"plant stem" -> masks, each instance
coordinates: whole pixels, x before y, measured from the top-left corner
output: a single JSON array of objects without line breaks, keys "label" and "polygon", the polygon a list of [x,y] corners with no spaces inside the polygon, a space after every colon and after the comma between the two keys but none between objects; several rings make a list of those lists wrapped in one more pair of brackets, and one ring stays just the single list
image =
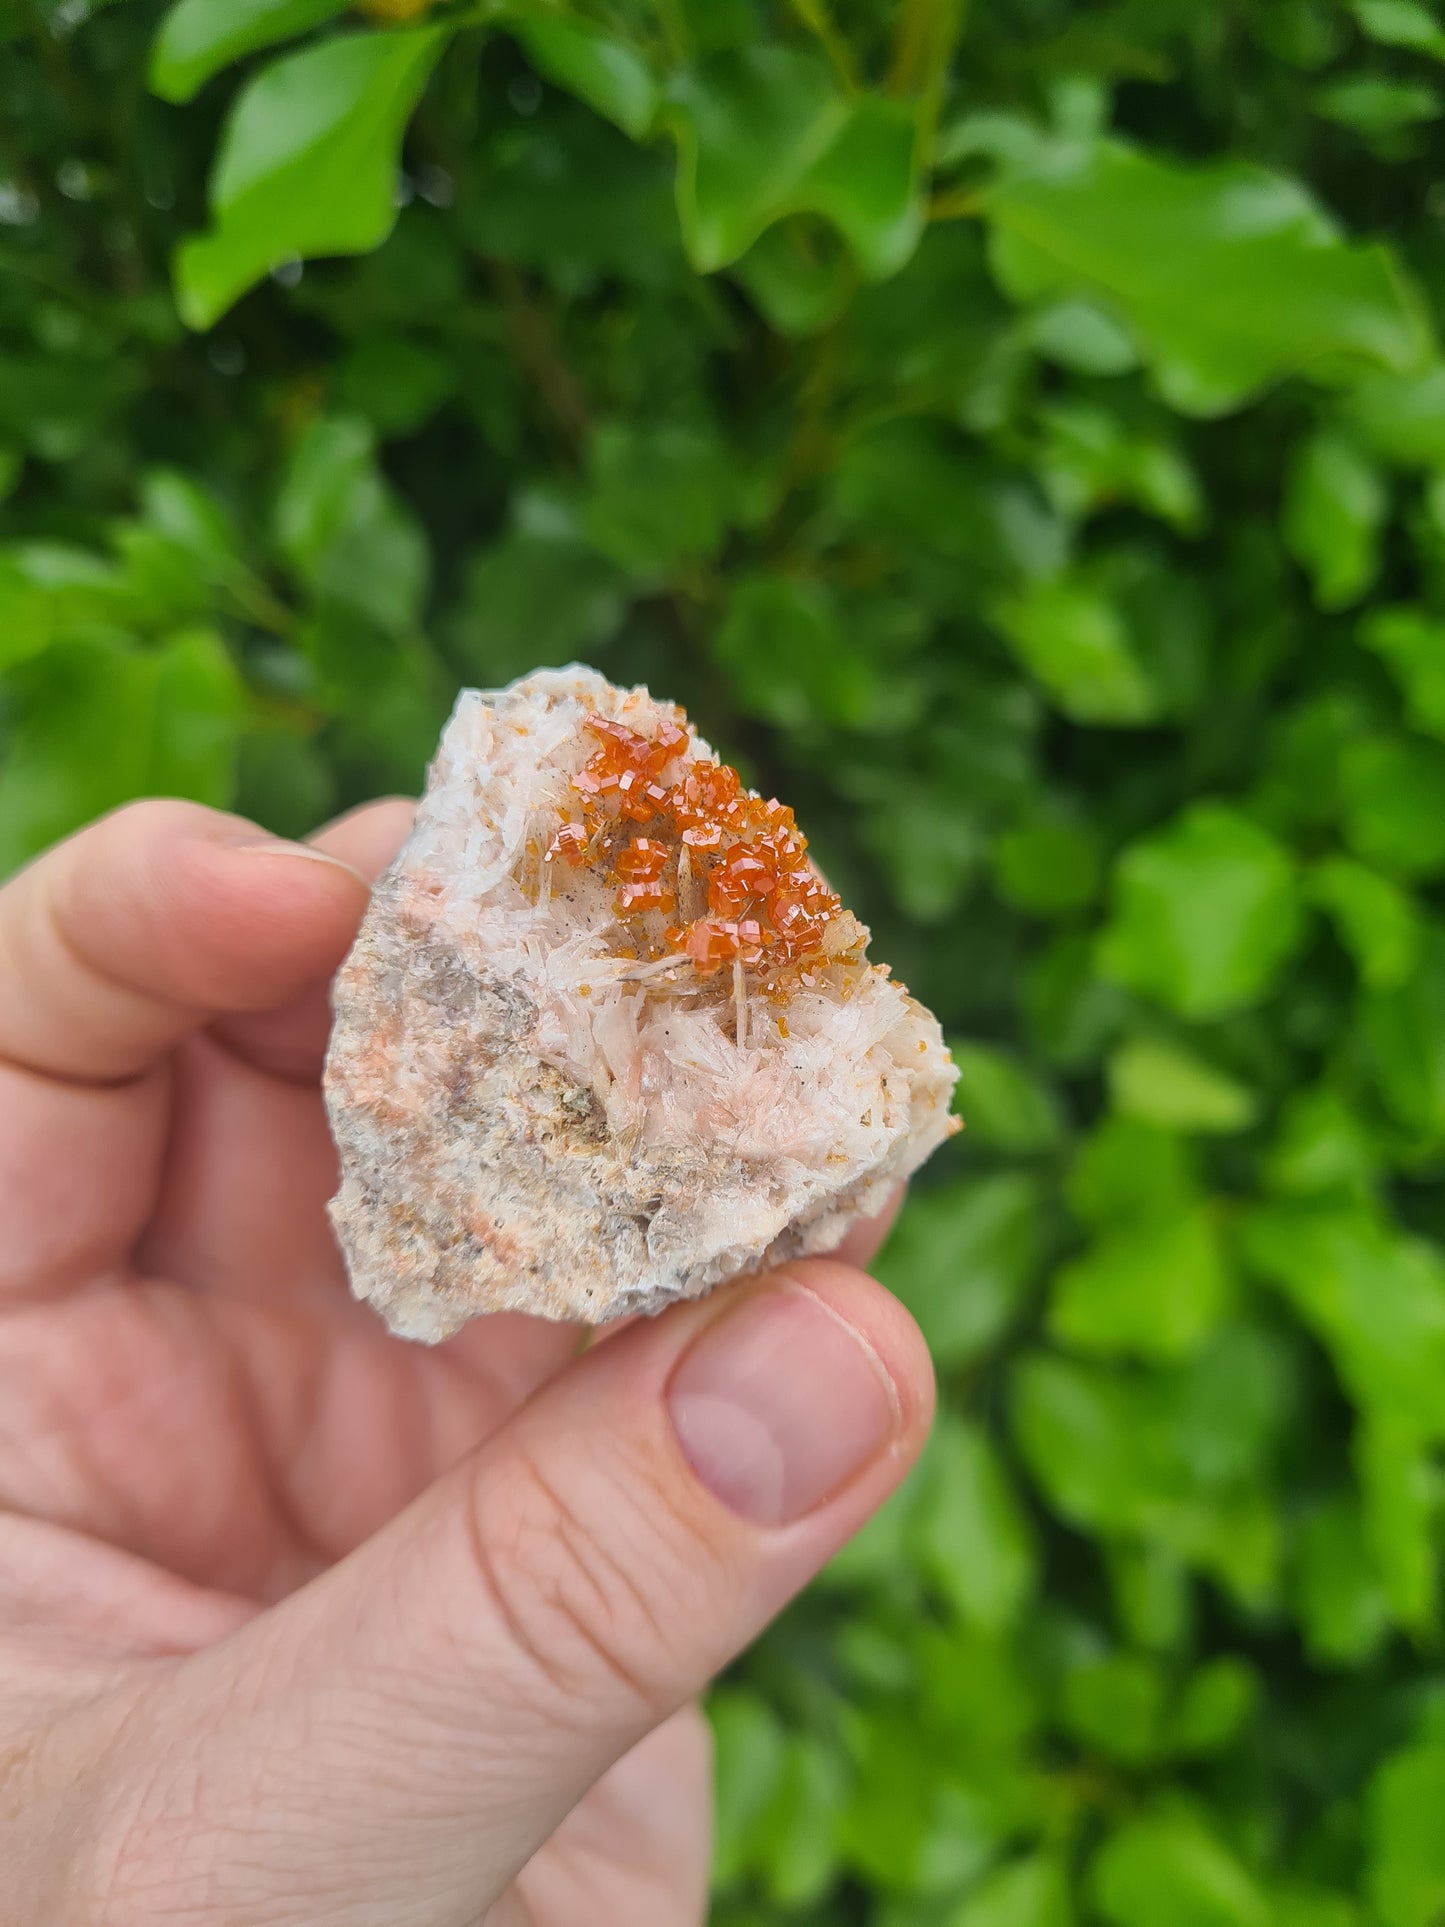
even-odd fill
[{"label": "plant stem", "polygon": [[841,34],[831,16],[827,0],[791,0],[792,8],[798,19],[820,42],[845,92],[858,92],[859,80],[851,48]]}]

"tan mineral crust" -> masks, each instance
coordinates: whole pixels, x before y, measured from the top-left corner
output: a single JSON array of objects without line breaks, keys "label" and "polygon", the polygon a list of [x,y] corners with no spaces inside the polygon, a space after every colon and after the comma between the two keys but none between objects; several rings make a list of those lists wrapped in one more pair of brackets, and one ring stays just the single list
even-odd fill
[{"label": "tan mineral crust", "polygon": [[534,673],[497,692],[463,691],[444,734],[410,838],[377,885],[356,943],[338,978],[325,1088],[342,1180],[330,1208],[355,1289],[404,1337],[438,1342],[477,1314],[504,1309],[594,1323],[699,1295],[726,1278],[831,1247],[949,1134],[954,1071],[936,1019],[866,955],[867,931],[839,905],[810,863],[790,811],[745,789],[673,707],[578,666]]}]

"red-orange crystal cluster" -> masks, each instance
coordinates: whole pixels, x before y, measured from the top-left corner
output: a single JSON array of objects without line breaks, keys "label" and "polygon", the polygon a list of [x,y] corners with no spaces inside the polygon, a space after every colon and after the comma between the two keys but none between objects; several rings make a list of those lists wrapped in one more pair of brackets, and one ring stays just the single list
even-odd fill
[{"label": "red-orange crystal cluster", "polygon": [[615,907],[622,918],[657,911],[669,916],[705,901],[707,912],[666,928],[665,944],[706,976],[734,962],[769,973],[790,968],[806,970],[826,952],[829,927],[841,906],[806,860],[807,843],[788,808],[749,793],[731,766],[689,757],[687,730],[666,719],[651,739],[611,719],[592,714],[586,724],[600,745],[571,783],[582,802],[582,821],[563,824],[552,840],[546,859],[604,864],[619,887]]}]

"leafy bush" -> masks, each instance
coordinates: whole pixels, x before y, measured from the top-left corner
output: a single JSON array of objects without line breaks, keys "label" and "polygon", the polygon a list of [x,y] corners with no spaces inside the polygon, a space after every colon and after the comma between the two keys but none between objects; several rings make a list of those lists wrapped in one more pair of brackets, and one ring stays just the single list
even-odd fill
[{"label": "leafy bush", "polygon": [[758,782],[796,800],[832,875],[878,926],[878,944],[959,1035],[967,1134],[923,1184],[881,1266],[928,1330],[946,1391],[938,1438],[907,1490],[719,1689],[719,1922],[942,1927],[1428,1927],[1445,1917],[1445,1681],[1440,1670],[1441,1447],[1445,1426],[1445,373],[1431,319],[1445,280],[1444,204],[1430,166],[1445,30],[1422,0],[898,0],[369,1],[181,0],[165,19],[144,1],[16,0],[0,13],[1,866],[139,790],[233,804],[288,832],[378,788],[414,786],[454,686],[580,655],[678,697]]}]

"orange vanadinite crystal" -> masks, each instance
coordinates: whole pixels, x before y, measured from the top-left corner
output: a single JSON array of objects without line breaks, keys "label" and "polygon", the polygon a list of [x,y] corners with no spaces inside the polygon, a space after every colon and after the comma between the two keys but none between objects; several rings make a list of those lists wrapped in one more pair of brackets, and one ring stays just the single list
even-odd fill
[{"label": "orange vanadinite crystal", "polygon": [[601,802],[614,801],[620,816],[641,823],[656,817],[665,802],[669,788],[661,780],[663,769],[684,750],[688,742],[687,732],[669,720],[662,723],[657,738],[651,740],[610,719],[595,716],[588,719],[588,726],[601,740],[601,747],[574,780],[574,787],[585,797]]},{"label": "orange vanadinite crystal", "polygon": [[[690,758],[688,731],[666,718],[651,739],[613,720],[595,715],[586,724],[600,745],[571,782],[583,805],[583,822],[562,824],[546,854],[577,864],[593,859],[604,862],[619,886],[616,908],[622,918],[657,910],[670,915],[677,907],[679,870],[705,888],[707,913],[665,931],[666,944],[703,976],[735,963],[771,974],[817,960],[824,952],[829,924],[841,907],[806,859],[807,843],[788,808],[746,792],[736,771],[724,763]],[[631,824],[653,833],[628,835]]]},{"label": "orange vanadinite crystal", "polygon": [[669,810],[682,841],[694,850],[711,851],[721,848],[727,828],[734,826],[743,808],[743,788],[736,771],[720,763],[691,763],[669,797]]},{"label": "orange vanadinite crystal", "polygon": [[638,836],[618,850],[613,860],[613,868],[621,883],[617,904],[620,915],[635,914],[653,908],[670,914],[676,907],[676,893],[664,883],[664,876],[671,854],[669,847],[655,838]]},{"label": "orange vanadinite crystal", "polygon": [[589,839],[588,831],[583,824],[566,823],[557,831],[547,852],[548,860],[560,855],[575,863],[583,859]]}]

